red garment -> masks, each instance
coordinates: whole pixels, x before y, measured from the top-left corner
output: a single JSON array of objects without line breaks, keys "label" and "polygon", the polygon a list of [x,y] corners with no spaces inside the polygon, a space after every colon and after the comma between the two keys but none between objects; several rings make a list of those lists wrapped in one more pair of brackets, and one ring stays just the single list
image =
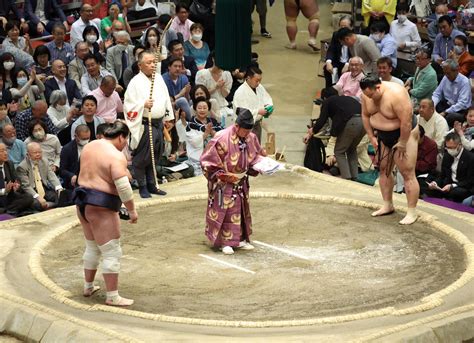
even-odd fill
[{"label": "red garment", "polygon": [[[93,18],[97,18],[102,19],[108,16],[108,8],[110,1],[108,0],[104,0],[104,2],[98,8],[94,10],[93,14]],[[83,0],[83,4],[88,4],[94,7],[95,6],[99,3],[100,3],[100,0]]]},{"label": "red garment", "polygon": [[437,155],[438,151],[436,142],[425,135],[422,143],[418,145],[418,153],[416,165],[416,174],[423,174],[431,172],[435,170],[437,165]]},{"label": "red garment", "polygon": [[472,56],[469,52],[465,51],[464,53],[460,55],[458,60],[459,68],[459,72],[464,75],[468,77],[474,70],[474,56]]}]

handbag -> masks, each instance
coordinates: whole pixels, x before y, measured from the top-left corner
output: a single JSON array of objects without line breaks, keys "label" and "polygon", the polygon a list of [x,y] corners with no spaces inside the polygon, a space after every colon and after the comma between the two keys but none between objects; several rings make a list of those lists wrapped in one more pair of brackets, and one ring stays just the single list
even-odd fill
[{"label": "handbag", "polygon": [[211,9],[207,7],[201,3],[197,0],[193,0],[190,6],[189,10],[192,15],[196,17],[204,17],[208,16],[211,12]]}]

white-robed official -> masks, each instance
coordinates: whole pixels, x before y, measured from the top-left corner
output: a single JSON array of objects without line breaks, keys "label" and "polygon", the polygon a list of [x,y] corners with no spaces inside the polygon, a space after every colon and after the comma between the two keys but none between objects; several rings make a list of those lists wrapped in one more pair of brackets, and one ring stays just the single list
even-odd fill
[{"label": "white-robed official", "polygon": [[154,54],[145,52],[139,56],[138,65],[141,71],[130,82],[125,93],[124,106],[124,111],[127,125],[130,129],[130,139],[129,146],[132,151],[132,164],[134,172],[134,176],[139,185],[139,190],[141,198],[149,198],[153,194],[166,195],[164,191],[157,189],[155,182],[151,157],[148,116],[149,109],[151,109],[153,144],[154,148],[155,163],[157,163],[163,151],[163,121],[174,120],[174,114],[167,87],[160,74],[156,74],[155,77],[152,99],[150,101],[151,78],[155,68],[154,59]]},{"label": "white-robed official", "polygon": [[257,66],[250,66],[246,73],[246,80],[235,92],[233,100],[234,113],[238,107],[247,109],[252,113],[255,124],[253,130],[261,143],[261,136],[262,126],[268,133],[268,129],[265,122],[263,121],[264,117],[270,115],[273,111],[273,102],[271,97],[264,87],[261,84],[262,76],[262,72]]}]

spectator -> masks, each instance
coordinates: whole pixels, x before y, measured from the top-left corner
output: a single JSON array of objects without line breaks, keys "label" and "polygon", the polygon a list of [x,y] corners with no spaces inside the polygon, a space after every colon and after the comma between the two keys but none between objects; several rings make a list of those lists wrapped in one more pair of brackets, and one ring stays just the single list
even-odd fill
[{"label": "spectator", "polygon": [[465,76],[459,73],[459,66],[456,61],[449,59],[444,62],[442,66],[445,75],[439,85],[434,92],[432,98],[435,105],[436,111],[446,118],[449,127],[453,127],[454,121],[464,122],[468,108],[471,106],[472,98],[469,79]]},{"label": "spectator", "polygon": [[184,50],[183,45],[180,41],[176,40],[170,42],[168,46],[168,50],[171,55],[167,59],[162,61],[161,66],[161,73],[164,74],[167,70],[169,62],[172,58],[179,58],[183,60],[184,64],[183,74],[187,76],[192,86],[195,84],[195,78],[198,70],[195,61],[193,57],[184,55]]},{"label": "spectator", "polygon": [[[339,96],[355,96],[360,98],[362,92],[359,83],[365,76],[363,69],[364,61],[359,57],[352,57],[349,61],[349,71],[343,74],[337,83],[333,87]],[[328,95],[322,94],[324,98],[329,97],[327,96],[333,92],[331,91],[326,91],[325,93]]]},{"label": "spectator", "polygon": [[208,44],[202,40],[204,29],[202,25],[198,23],[194,23],[191,27],[191,38],[184,43],[185,56],[190,56],[194,58],[198,69],[200,70],[204,68],[209,57],[210,51]]},{"label": "spectator", "polygon": [[3,127],[2,131],[2,135],[1,142],[5,144],[8,152],[8,158],[13,164],[15,168],[18,166],[21,161],[23,161],[26,156],[26,146],[24,142],[16,137],[16,131],[13,125],[8,124]]},{"label": "spectator", "polygon": [[186,162],[193,167],[195,176],[202,175],[202,172],[200,164],[200,158],[205,147],[209,141],[213,138],[216,133],[222,129],[222,128],[217,121],[209,116],[210,102],[202,98],[197,98],[193,106],[196,115],[191,120],[187,125],[186,130],[186,143],[188,159]]},{"label": "spectator", "polygon": [[420,188],[420,198],[422,198],[426,195],[428,188],[428,184],[429,176],[432,176],[436,174],[437,161],[438,157],[438,148],[436,142],[430,138],[425,135],[425,131],[422,125],[419,125],[420,138],[419,139],[418,144],[417,163],[416,161],[415,172]]},{"label": "spectator", "polygon": [[[109,0],[83,0],[83,3],[91,5],[93,10],[92,17],[93,18],[103,18],[107,16],[108,6]],[[113,0],[110,2],[115,3],[116,0]]]},{"label": "spectator", "polygon": [[22,188],[34,198],[34,208],[41,211],[56,207],[58,203],[59,194],[63,189],[58,178],[52,170],[48,167],[48,163],[42,156],[42,152],[40,144],[32,142],[27,145],[27,156],[19,165],[16,170],[19,178],[20,178]]},{"label": "spectator", "polygon": [[381,22],[377,22],[372,25],[370,29],[371,33],[370,37],[375,41],[377,47],[380,51],[381,57],[389,57],[392,61],[392,66],[396,68],[397,64],[397,49],[398,45],[394,38],[388,33],[386,33],[388,28],[385,24]]},{"label": "spectator", "polygon": [[76,127],[74,139],[64,146],[61,152],[59,175],[63,179],[65,188],[68,189],[74,189],[77,185],[77,179],[80,169],[79,159],[83,148],[90,140],[90,130],[87,125],[81,124]]},{"label": "spectator", "polygon": [[[232,76],[230,72],[222,70],[215,62],[215,58],[213,53],[211,53],[212,67],[198,71],[196,75],[196,85],[200,84],[205,86],[210,94],[211,99],[214,99],[218,107],[218,120],[221,120],[221,116],[227,116],[233,114],[232,110],[228,108],[229,104],[226,98],[228,96],[232,86]],[[220,123],[225,127],[225,123]]]},{"label": "spectator", "polygon": [[130,38],[129,34],[125,31],[120,31],[115,34],[116,45],[108,49],[106,59],[106,68],[115,78],[122,87],[124,87],[123,75],[125,70],[135,62],[133,51],[134,47],[130,44]]},{"label": "spectator", "polygon": [[79,111],[76,106],[70,107],[67,104],[67,96],[62,90],[56,90],[51,93],[50,99],[50,105],[47,111],[48,115],[51,119],[58,133],[57,135],[61,145],[65,145],[67,143],[71,140],[70,130],[70,126],[79,114]]},{"label": "spectator", "polygon": [[63,61],[67,66],[74,58],[74,50],[71,44],[65,41],[66,32],[66,28],[62,23],[58,23],[53,26],[52,30],[53,40],[45,44],[48,49],[50,53],[50,61],[53,61],[59,59]]},{"label": "spectator", "polygon": [[452,19],[447,15],[445,15],[439,18],[438,23],[440,33],[438,33],[435,39],[434,44],[432,55],[432,60],[441,65],[442,62],[448,59],[448,53],[453,50],[454,42],[454,38],[459,35],[463,35],[465,34],[454,28]]},{"label": "spectator", "polygon": [[47,128],[44,122],[37,119],[35,119],[30,122],[28,127],[29,133],[29,137],[25,141],[26,146],[31,142],[35,142],[40,144],[43,154],[43,158],[47,159],[48,164],[53,172],[57,173],[60,163],[61,145],[56,135],[46,134]]},{"label": "spectator", "polygon": [[86,67],[87,73],[84,74],[81,79],[82,93],[85,95],[98,88],[104,77],[111,74],[106,70],[102,68],[96,56],[92,54],[88,54],[84,59],[84,63]]},{"label": "spectator", "polygon": [[183,37],[183,41],[186,41],[190,39],[191,32],[190,28],[193,23],[192,21],[188,19],[189,15],[189,8],[185,3],[181,3],[176,6],[176,15],[172,21],[170,28],[174,30],[176,33],[180,33]]},{"label": "spectator", "polygon": [[[156,28],[152,27],[151,27],[146,31],[145,36],[145,46],[144,44],[145,50],[146,50],[156,54],[158,51],[158,47],[160,36],[160,34]],[[167,51],[165,47],[162,47],[162,55],[166,55],[162,57],[166,58],[167,57]],[[165,49],[164,54],[163,53],[163,48]]]},{"label": "spectator", "polygon": [[8,115],[8,104],[5,102],[1,100],[0,101],[0,132],[5,125],[11,125],[11,121]]},{"label": "spectator", "polygon": [[403,86],[404,85],[403,81],[395,77],[391,74],[393,70],[392,63],[392,59],[388,57],[381,57],[377,62],[378,74],[379,78],[383,81],[390,82],[394,82],[399,84]]},{"label": "spectator", "polygon": [[468,41],[467,36],[459,35],[454,38],[454,43],[453,50],[449,54],[449,58],[453,59],[458,62],[459,66],[459,72],[467,77],[474,71],[474,56],[471,55],[468,48]]},{"label": "spectator", "polygon": [[436,18],[429,23],[427,28],[428,34],[429,39],[432,44],[435,42],[436,36],[437,36],[439,32],[438,21],[442,16],[444,16],[448,15],[448,6],[444,3],[440,3],[436,6],[435,10],[435,14]]},{"label": "spectator", "polygon": [[168,66],[168,72],[163,75],[163,79],[168,89],[169,96],[174,98],[175,102],[175,107],[181,109],[186,113],[186,117],[187,121],[191,120],[191,110],[189,104],[189,93],[191,89],[191,86],[186,76],[182,74],[183,64],[182,60],[179,58],[172,58]]},{"label": "spectator", "polygon": [[376,0],[364,0],[362,3],[361,13],[364,18],[365,33],[368,33],[373,24],[378,23],[382,23],[388,26],[393,20],[396,13],[396,9],[397,1],[393,0],[380,1]]},{"label": "spectator", "polygon": [[150,1],[144,0],[121,0],[122,8],[127,8],[127,21],[133,21],[143,19],[151,18],[156,16],[157,12],[156,8]]},{"label": "spectator", "polygon": [[375,74],[377,71],[376,61],[381,57],[380,52],[376,45],[374,41],[368,37],[354,33],[354,31],[348,28],[341,28],[338,32],[338,37],[342,44],[348,47],[350,52],[351,56],[355,57],[356,56],[360,57],[364,62],[364,73],[367,74],[371,73]]},{"label": "spectator", "polygon": [[123,105],[119,95],[116,90],[116,81],[113,77],[109,75],[104,77],[101,82],[100,86],[89,94],[95,97],[98,103],[96,112],[96,116],[103,119],[106,123],[113,123],[117,118],[123,116]]},{"label": "spectator", "polygon": [[[150,27],[151,28],[153,27],[157,29],[160,35],[159,34],[160,37],[168,23],[172,18],[169,14],[163,14],[158,17],[157,21],[158,22]],[[169,43],[174,40],[178,40],[178,36],[176,32],[176,31],[171,28],[168,28],[168,29],[163,40],[163,45],[164,47],[168,47]],[[143,45],[145,45],[146,39],[146,34],[149,28],[141,35],[140,42]]]},{"label": "spectator", "polygon": [[84,28],[83,33],[83,40],[87,43],[89,51],[89,53],[94,55],[101,64],[106,61],[103,55],[103,48],[99,45],[98,41],[100,37],[99,36],[99,32],[96,26],[92,25],[89,25]]},{"label": "spectator", "polygon": [[[71,45],[75,47],[78,42],[83,41],[83,32],[86,26],[93,25],[99,30],[100,21],[98,24],[97,21],[99,20],[93,20],[93,8],[91,5],[83,3],[80,9],[80,18],[73,23],[71,27],[70,37],[70,41]],[[99,36],[99,41],[101,40]]]},{"label": "spectator", "polygon": [[435,111],[433,100],[429,99],[421,99],[419,106],[419,114],[417,118],[419,125],[423,126],[426,136],[436,142],[439,151],[442,151],[444,142],[444,138],[448,132],[449,128],[445,118]]},{"label": "spectator", "polygon": [[74,137],[75,133],[76,127],[82,124],[86,125],[90,131],[90,139],[91,141],[96,139],[96,132],[98,125],[104,123],[104,120],[96,115],[97,107],[97,101],[95,97],[91,95],[86,95],[82,100],[82,109],[81,107],[82,115],[71,125],[71,137]]},{"label": "spectator", "polygon": [[[211,103],[211,107],[210,111],[211,117],[219,121],[221,119],[219,116],[220,108],[216,100],[212,98],[206,86],[202,84],[198,84],[191,88],[190,95],[190,104],[192,105],[198,97],[203,97]],[[222,127],[226,126],[221,123]],[[179,120],[176,124],[176,127],[179,122]]]},{"label": "spectator", "polygon": [[[332,35],[331,41],[328,47],[326,54],[326,59],[324,67],[323,67],[326,84],[326,88],[330,87],[337,82],[340,76],[348,69],[349,65],[349,61],[350,55],[348,47],[344,45],[342,45],[338,38],[337,31],[335,31]],[[343,15],[339,20],[339,28],[346,28],[353,29],[353,21],[352,17],[348,15]],[[337,78],[333,77],[334,72],[337,76]]]},{"label": "spectator", "polygon": [[61,21],[67,30],[69,26],[67,22],[67,19],[62,9],[56,0],[41,1],[31,0],[25,0],[24,9],[25,18],[28,22],[29,28],[29,33],[33,36],[48,36],[56,23],[61,23]]},{"label": "spectator", "polygon": [[90,52],[87,43],[82,41],[77,43],[75,47],[76,54],[74,59],[70,63],[68,67],[68,71],[69,79],[74,80],[79,90],[82,88],[81,83],[81,78],[87,71],[84,64],[84,59]]},{"label": "spectator", "polygon": [[436,180],[429,182],[427,194],[433,197],[445,198],[457,202],[461,202],[465,199],[474,194],[474,177],[474,155],[470,152],[464,149],[461,143],[461,139],[458,134],[453,132],[448,134],[445,139],[445,144],[446,152],[442,160],[441,175]]},{"label": "spectator", "polygon": [[0,208],[3,208],[6,213],[13,215],[17,215],[31,207],[33,204],[33,198],[31,195],[24,192],[19,182],[12,162],[8,160],[7,148],[4,143],[0,143]]},{"label": "spectator", "polygon": [[44,95],[45,87],[43,83],[37,78],[35,70],[32,70],[28,79],[28,73],[25,69],[21,68],[17,68],[13,75],[11,92],[12,96],[19,104],[18,110],[23,111],[32,107],[35,103],[37,99],[44,100]]},{"label": "spectator", "polygon": [[[8,0],[6,1],[1,1],[0,4],[0,17],[6,18],[10,18],[10,13],[13,13],[14,19],[19,20],[21,20],[22,25],[25,21],[22,14],[19,10],[15,0]],[[3,37],[5,33],[0,31],[0,33]],[[2,25],[0,25],[0,28],[2,28]]]},{"label": "spectator", "polygon": [[16,119],[15,126],[17,137],[23,141],[29,136],[29,132],[28,125],[33,119],[37,119],[41,120],[45,123],[47,128],[46,132],[54,135],[58,132],[52,121],[47,114],[48,107],[45,101],[40,100],[35,102],[35,103],[31,108],[24,111],[19,114]]},{"label": "spectator", "polygon": [[108,11],[108,16],[103,16],[98,18],[102,18],[100,25],[100,30],[101,36],[104,41],[109,38],[113,30],[113,23],[116,21],[120,21],[125,27],[127,32],[131,31],[127,21],[126,20],[126,16],[121,16],[119,7],[117,3],[110,3]]},{"label": "spectator", "polygon": [[474,106],[470,108],[466,117],[466,123],[454,122],[454,131],[460,136],[463,147],[467,150],[472,152],[474,149]]},{"label": "spectator", "polygon": [[52,91],[56,90],[60,90],[66,93],[68,100],[68,105],[72,106],[74,99],[79,100],[83,97],[82,96],[79,89],[74,81],[66,78],[67,70],[66,66],[63,61],[59,60],[55,60],[52,64],[52,71],[54,78],[48,79],[45,83],[45,92],[46,100],[49,101]]},{"label": "spectator", "polygon": [[3,62],[7,61],[11,61],[15,63],[12,68],[16,65],[18,67],[22,67],[28,70],[34,66],[34,62],[33,57],[29,54],[21,50],[14,47],[8,46],[4,46],[0,44],[0,71],[3,75],[4,68],[3,70]]},{"label": "spectator", "polygon": [[14,69],[16,65],[15,60],[12,54],[8,53],[4,53],[3,55],[0,55],[0,71],[2,75],[3,83],[5,89],[8,89],[12,87],[12,76]]},{"label": "spectator", "polygon": [[421,100],[427,98],[432,98],[433,93],[437,86],[437,76],[436,72],[431,65],[431,60],[429,51],[425,49],[420,49],[416,55],[415,63],[417,67],[416,71],[414,76],[407,79],[405,83],[405,87],[408,91],[412,100],[415,105],[418,105]]},{"label": "spectator", "polygon": [[11,46],[24,51],[25,52],[30,54],[33,52],[29,38],[28,34],[23,35],[25,36],[20,36],[20,24],[16,21],[8,21],[5,27],[5,30],[8,36],[3,40],[2,44],[7,46]]},{"label": "spectator", "polygon": [[411,52],[420,47],[421,45],[421,40],[416,24],[407,19],[407,14],[409,14],[409,8],[407,3],[399,3],[397,6],[397,19],[393,21],[390,25],[390,33],[397,43],[398,50],[407,52]]},{"label": "spectator", "polygon": [[36,76],[40,81],[44,83],[48,77],[52,77],[52,74],[50,62],[50,51],[45,45],[41,45],[36,48],[33,55],[33,58],[35,62],[35,66]]}]

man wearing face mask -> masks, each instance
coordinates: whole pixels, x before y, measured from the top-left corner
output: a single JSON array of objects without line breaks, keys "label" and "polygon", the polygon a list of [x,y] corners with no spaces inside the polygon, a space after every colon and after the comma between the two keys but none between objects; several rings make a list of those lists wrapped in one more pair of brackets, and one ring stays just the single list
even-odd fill
[{"label": "man wearing face mask", "polygon": [[66,189],[74,189],[77,185],[77,179],[80,169],[79,159],[84,146],[89,143],[91,132],[87,125],[81,124],[76,127],[74,139],[64,146],[61,152],[59,174],[63,180]]},{"label": "man wearing face mask", "polygon": [[409,9],[407,3],[399,3],[397,7],[397,12],[398,18],[391,23],[390,28],[390,33],[397,43],[399,51],[410,52],[421,46],[421,40],[416,24],[407,19],[407,14],[409,13]]},{"label": "man wearing face mask", "polygon": [[428,35],[430,42],[433,44],[439,32],[438,21],[441,17],[447,15],[448,13],[448,7],[445,3],[441,3],[436,6],[435,11],[435,19],[430,22],[427,27]]},{"label": "man wearing face mask", "polygon": [[464,149],[461,142],[461,139],[457,133],[451,132],[445,136],[445,146],[446,152],[443,157],[440,177],[435,180],[428,183],[429,190],[427,194],[433,197],[445,198],[457,202],[461,202],[465,199],[474,194],[474,154]]},{"label": "man wearing face mask", "polygon": [[450,52],[449,57],[457,61],[459,65],[459,72],[467,77],[474,71],[474,56],[471,55],[468,48],[468,41],[467,36],[459,35],[454,38],[454,43],[453,50]]},{"label": "man wearing face mask", "polygon": [[43,100],[39,100],[34,103],[33,107],[22,112],[17,115],[15,123],[15,127],[17,134],[17,138],[24,141],[29,135],[28,126],[30,122],[34,119],[38,119],[42,121],[46,124],[47,129],[47,133],[55,135],[57,134],[57,130],[52,121],[49,117],[47,113],[48,106]]},{"label": "man wearing face mask", "polygon": [[386,33],[387,27],[386,23],[380,22],[375,22],[370,28],[371,35],[370,36],[374,41],[380,51],[381,57],[389,57],[392,61],[392,67],[396,69],[397,63],[397,43],[393,37],[388,33]]},{"label": "man wearing face mask", "polygon": [[[88,4],[82,4],[80,11],[80,17],[77,21],[72,24],[70,34],[70,42],[72,46],[76,46],[77,42],[83,41],[83,32],[86,26],[91,25],[95,26],[100,33],[100,19],[93,19],[93,7]],[[100,42],[101,38],[99,37],[98,41]]]},{"label": "man wearing face mask", "polygon": [[19,163],[25,159],[26,155],[26,144],[21,140],[16,138],[16,131],[13,125],[5,125],[2,130],[2,137],[0,141],[5,144],[8,152],[8,158],[13,164],[15,168],[19,165]]},{"label": "man wearing face mask", "polygon": [[133,53],[134,48],[130,43],[130,35],[125,31],[120,31],[115,33],[115,37],[116,45],[109,48],[107,52],[106,61],[106,69],[112,74],[122,87],[124,87],[123,75],[125,70],[135,62],[134,54]]},{"label": "man wearing face mask", "polygon": [[444,15],[438,19],[439,32],[435,39],[432,54],[432,58],[434,62],[440,64],[447,59],[449,52],[453,49],[454,43],[454,38],[459,35],[465,35],[464,33],[454,28],[453,20],[448,15]]}]

